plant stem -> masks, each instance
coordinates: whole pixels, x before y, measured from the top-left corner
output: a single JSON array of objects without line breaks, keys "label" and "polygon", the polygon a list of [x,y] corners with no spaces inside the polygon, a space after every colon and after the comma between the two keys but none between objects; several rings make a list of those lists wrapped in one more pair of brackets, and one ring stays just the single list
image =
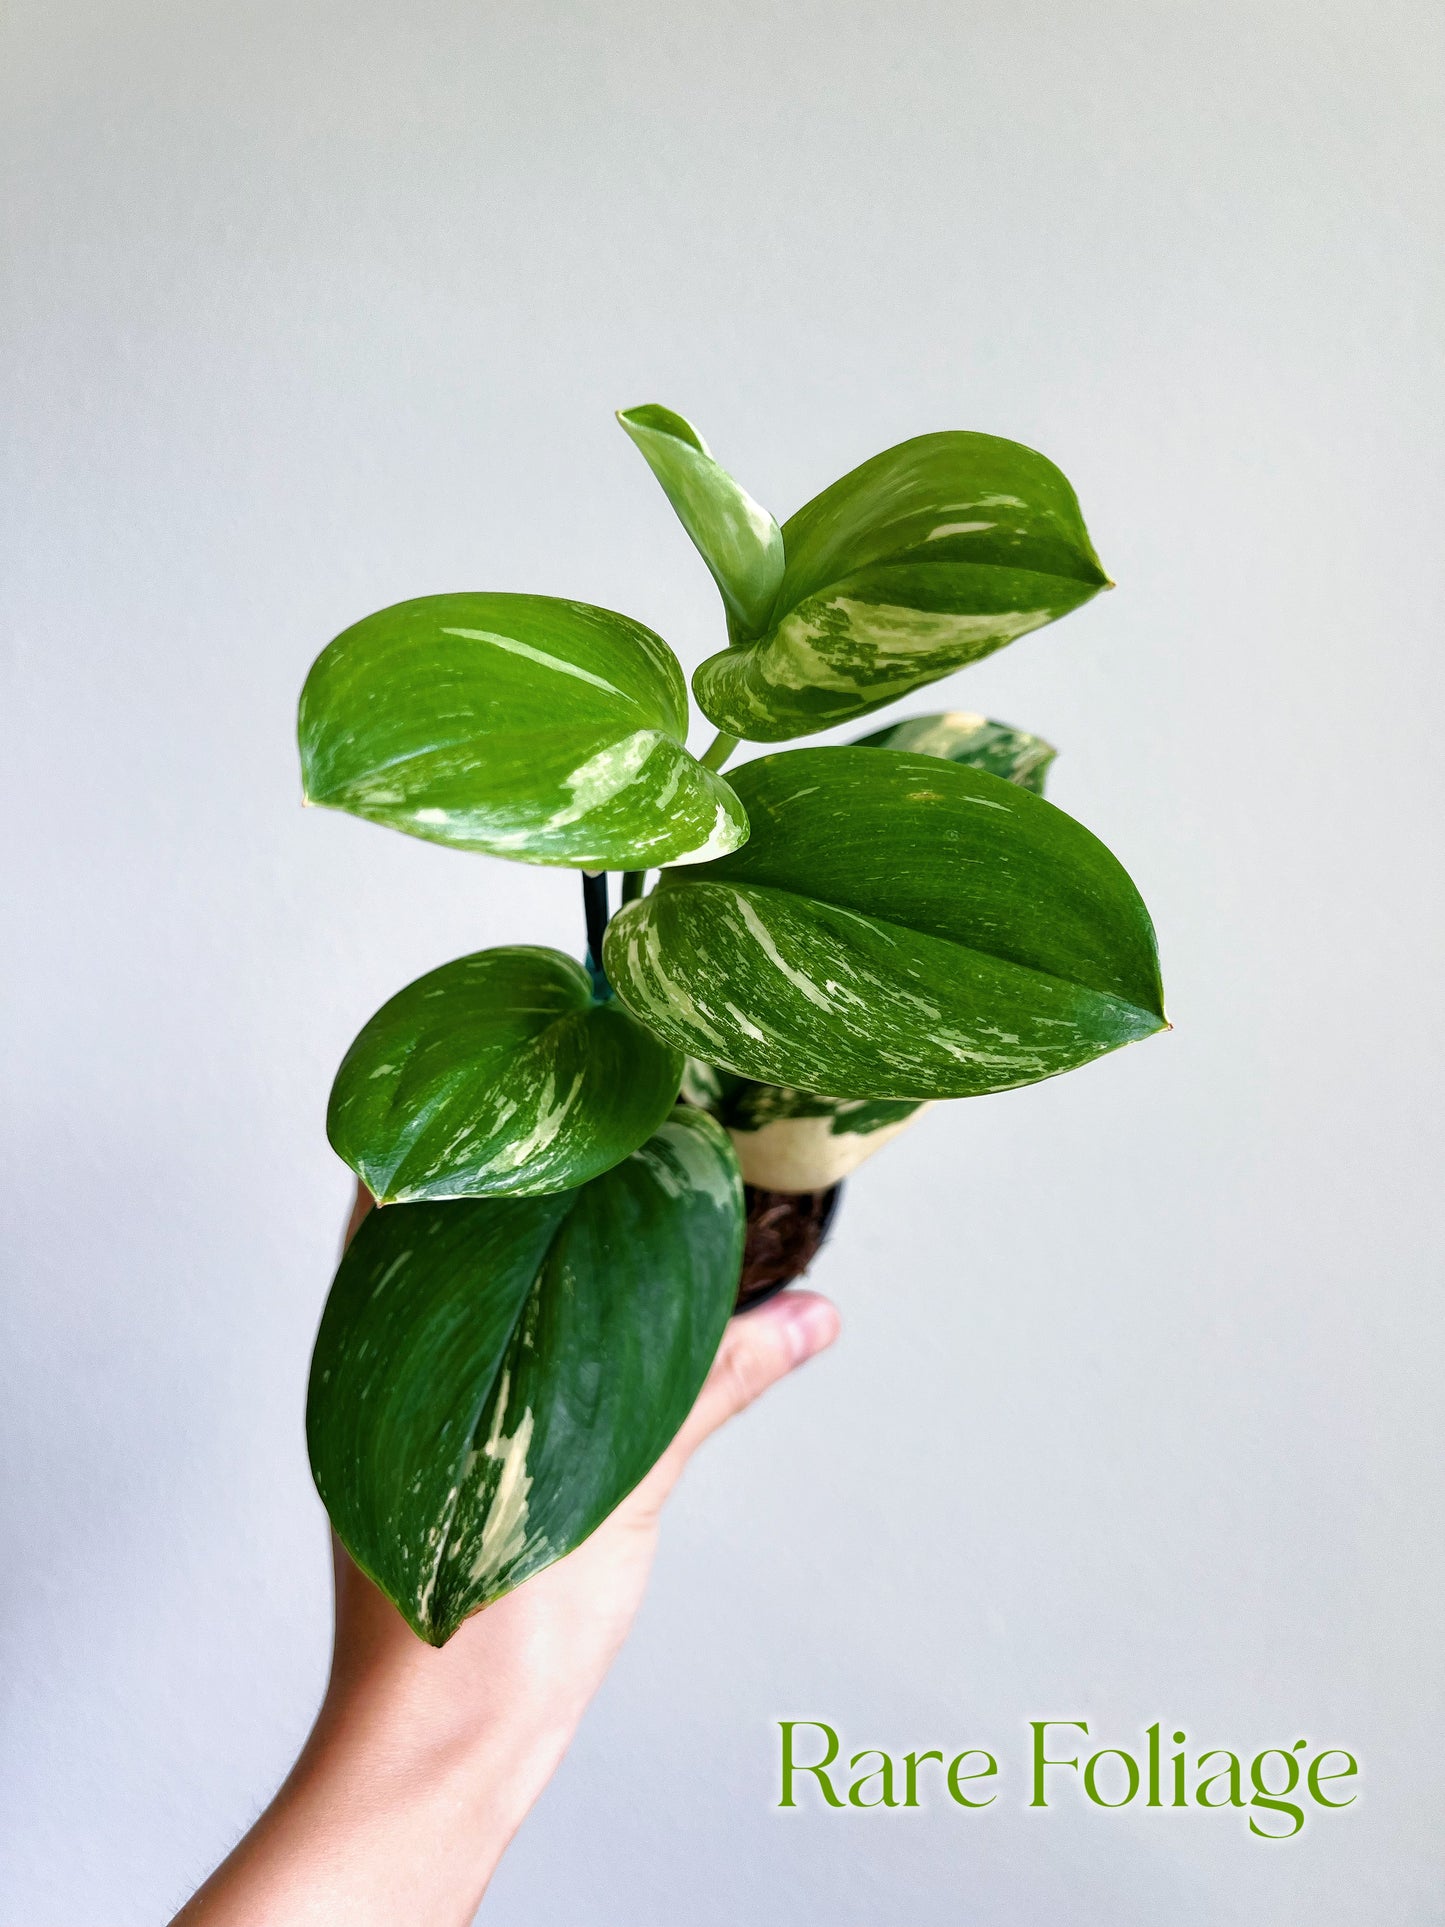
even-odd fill
[{"label": "plant stem", "polygon": [[737,746],[740,738],[720,731],[700,759],[704,767],[715,771],[720,769]]},{"label": "plant stem", "polygon": [[583,894],[588,947],[587,967],[593,979],[594,993],[600,1000],[612,995],[602,964],[603,939],[608,920],[608,885],[606,872],[584,872],[582,876]]},{"label": "plant stem", "polygon": [[646,872],[641,870],[623,872],[621,888],[621,903],[625,905],[642,897]]}]

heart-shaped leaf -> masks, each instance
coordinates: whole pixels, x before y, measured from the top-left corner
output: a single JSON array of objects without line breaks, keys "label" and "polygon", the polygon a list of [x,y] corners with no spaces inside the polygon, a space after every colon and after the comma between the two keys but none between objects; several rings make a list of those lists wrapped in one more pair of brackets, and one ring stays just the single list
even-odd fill
[{"label": "heart-shaped leaf", "polygon": [[[743,1078],[689,1058],[684,1069],[683,1094],[723,1122],[737,1150],[745,1183],[777,1192],[813,1192],[836,1184],[895,1137],[927,1106],[911,1100],[830,1097]],[[1057,752],[1044,739],[968,712],[948,712],[903,720],[859,739],[859,746],[892,748],[966,764],[1042,794],[1046,772]]]},{"label": "heart-shaped leaf", "polygon": [[387,1207],[368,1216],[342,1261],[322,1318],[311,1370],[306,1426],[314,1479],[340,1539],[423,1639],[440,1646],[467,1616],[565,1555],[588,1536],[642,1478],[673,1438],[702,1385],[732,1307],[741,1264],[745,1214],[735,1155],[722,1129],[703,1113],[679,1107],[645,1146],[577,1191],[538,1198],[497,1198]]},{"label": "heart-shaped leaf", "polygon": [[1042,738],[969,712],[946,712],[906,719],[858,739],[859,745],[929,755],[983,770],[1042,795],[1047,771],[1059,752]]},{"label": "heart-shaped leaf", "polygon": [[369,1020],[344,1057],[332,1089],[326,1129],[334,1147],[381,1202],[557,1192],[584,1184],[634,1151],[665,1119],[678,1092],[684,1060],[615,1001],[596,1002],[587,971],[558,950],[513,945],[466,956],[427,974],[398,993]]},{"label": "heart-shaped leaf", "polygon": [[758,636],[766,627],[783,574],[783,537],[774,518],[748,495],[715,459],[698,431],[682,416],[656,403],[617,412],[618,421],[642,453],[719,586],[734,631],[745,637]]},{"label": "heart-shaped leaf", "polygon": [[1134,886],[1115,858],[1083,826],[1032,793],[985,773],[925,756],[857,746],[784,752],[741,766],[732,779],[749,812],[753,835],[744,849],[701,868],[665,872],[653,894],[620,910],[606,934],[605,965],[614,988],[647,1025],[688,1053],[762,1081],[840,1096],[914,1098],[969,1096],[1025,1084],[1068,1070],[1165,1026],[1152,923]]},{"label": "heart-shaped leaf", "polygon": [[820,730],[869,712],[1064,615],[1108,585],[1066,478],[1047,458],[1017,443],[982,434],[948,432],[915,438],[873,458],[828,488],[783,525],[786,568],[765,637],[706,659],[693,675],[693,689],[703,710],[721,731],[752,740],[775,741]]},{"label": "heart-shaped leaf", "polygon": [[728,784],[683,748],[687,725],[686,688],[679,665],[665,643],[644,626],[611,611],[548,597],[504,594],[460,594],[419,598],[382,610],[339,635],[313,664],[300,700],[299,731],[306,801],[344,810],[431,841],[531,862],[597,869],[700,861],[736,847],[746,836],[746,818]]}]

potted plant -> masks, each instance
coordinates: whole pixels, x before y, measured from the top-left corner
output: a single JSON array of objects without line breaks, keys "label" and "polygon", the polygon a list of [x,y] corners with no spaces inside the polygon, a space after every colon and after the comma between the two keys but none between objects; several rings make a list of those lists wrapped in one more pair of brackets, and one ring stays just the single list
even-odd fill
[{"label": "potted plant", "polygon": [[[977,1096],[1057,1075],[1166,1026],[1152,924],[1130,877],[1097,838],[1041,796],[1052,749],[1038,738],[968,714],[921,716],[837,745],[768,752],[721,774],[740,741],[771,745],[851,722],[1071,611],[1109,586],[1066,478],[1036,451],[981,433],[926,434],[865,461],[779,526],[719,465],[694,427],[671,410],[649,405],[619,415],[715,578],[726,612],[727,644],[694,672],[693,693],[719,735],[700,759],[687,752],[687,683],[662,638],[620,613],[552,598],[494,593],[432,595],[379,611],[337,636],[309,671],[298,715],[305,798],[455,849],[582,871],[586,962],[535,945],[506,945],[448,962],[399,992],[364,1026],[340,1064],[327,1112],[330,1141],[378,1202],[341,1261],[321,1322],[308,1391],[308,1444],[318,1489],[345,1547],[426,1641],[442,1644],[464,1619],[578,1545],[642,1477],[673,1437],[701,1385],[744,1282],[756,1294],[794,1276],[823,1236],[841,1178],[929,1101]],[[608,872],[621,872],[618,913],[608,921]]]}]

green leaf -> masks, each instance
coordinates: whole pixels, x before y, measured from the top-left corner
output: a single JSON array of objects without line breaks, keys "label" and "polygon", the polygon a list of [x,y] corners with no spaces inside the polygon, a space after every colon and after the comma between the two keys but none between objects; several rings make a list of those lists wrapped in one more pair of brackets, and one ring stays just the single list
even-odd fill
[{"label": "green leaf", "polygon": [[748,740],[773,741],[809,734],[869,712],[1064,615],[1108,585],[1067,480],[1047,458],[1017,443],[977,433],[948,432],[915,438],[872,458],[808,503],[782,528],[787,563],[767,636],[708,658],[693,675],[693,691],[717,728]]},{"label": "green leaf", "polygon": [[390,1206],[367,1217],[340,1265],[321,1322],[312,1364],[307,1413],[308,1444],[316,1484],[341,1541],[423,1639],[440,1646],[470,1614],[559,1559],[586,1538],[644,1476],[676,1433],[705,1378],[733,1304],[741,1261],[745,1217],[736,1160],[722,1128],[701,1113],[679,1108],[643,1147],[584,1188],[552,1196]]},{"label": "green leaf", "polygon": [[1165,1026],[1152,924],[1136,890],[1117,860],[1082,826],[1038,796],[983,772],[924,756],[857,747],[785,751],[743,766],[732,774],[753,826],[745,848],[706,866],[665,873],[652,895],[621,910],[606,934],[605,963],[612,985],[643,1022],[681,1049],[750,1078],[838,1096],[910,1098],[969,1096],[1029,1083],[1070,1069]]},{"label": "green leaf", "polygon": [[857,739],[860,746],[878,747],[929,755],[980,769],[1042,795],[1047,771],[1059,752],[1044,739],[970,712],[946,712],[907,719]]},{"label": "green leaf", "polygon": [[733,627],[747,637],[759,635],[766,628],[784,570],[783,536],[774,518],[748,495],[716,461],[698,431],[682,416],[655,403],[617,412],[618,421],[642,453],[719,586]]},{"label": "green leaf", "polygon": [[[776,1191],[811,1192],[836,1184],[894,1138],[926,1106],[914,1100],[831,1097],[739,1077],[688,1058],[682,1088],[687,1099],[709,1110],[729,1130],[746,1183]],[[948,712],[903,720],[859,739],[860,746],[894,748],[976,767],[1042,795],[1045,774],[1057,751],[1043,739],[967,712]]]},{"label": "green leaf", "polygon": [[532,862],[597,869],[704,860],[737,846],[746,835],[746,818],[728,784],[686,752],[687,700],[681,669],[665,642],[640,624],[608,610],[547,597],[501,594],[459,594],[419,598],[387,608],[341,633],[315,662],[301,695],[299,729],[305,798],[438,843]]},{"label": "green leaf", "polygon": [[596,1002],[584,967],[556,950],[513,945],[460,958],[414,981],[378,1010],[351,1044],[333,1084],[326,1127],[333,1146],[381,1202],[549,1193],[580,1186],[632,1153],[665,1119],[678,1092],[684,1060],[614,1001]]}]

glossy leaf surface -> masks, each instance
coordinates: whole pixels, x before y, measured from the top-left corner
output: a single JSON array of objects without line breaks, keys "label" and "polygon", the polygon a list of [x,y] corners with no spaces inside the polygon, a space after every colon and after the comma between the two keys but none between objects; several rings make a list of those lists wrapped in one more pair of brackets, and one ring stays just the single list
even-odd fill
[{"label": "glossy leaf surface", "polygon": [[741,1181],[727,1136],[712,1119],[680,1107],[643,1147],[578,1191],[543,1197],[387,1206],[366,1218],[336,1274],[313,1356],[307,1416],[308,1443],[317,1486],[341,1541],[425,1640],[440,1646],[468,1615],[565,1555],[591,1533],[648,1471],[675,1434],[702,1385],[732,1307],[740,1269],[744,1226]]},{"label": "glossy leaf surface", "polygon": [[1117,860],[1081,825],[1037,796],[983,772],[924,756],[857,746],[783,752],[740,767],[732,777],[753,824],[750,842],[731,856],[692,870],[666,872],[652,895],[621,910],[608,931],[604,962],[614,988],[645,1023],[689,1054],[762,1081],[846,1097],[930,1098],[977,1095],[1053,1076],[1165,1026],[1152,924],[1137,891]]},{"label": "glossy leaf surface", "polygon": [[934,756],[979,769],[1042,795],[1047,771],[1059,752],[1044,739],[973,713],[955,711],[906,719],[858,739],[860,745]]},{"label": "glossy leaf surface", "polygon": [[514,945],[490,950],[448,963],[404,988],[375,1014],[348,1049],[332,1089],[326,1129],[334,1148],[382,1202],[555,1192],[584,1184],[635,1150],[665,1119],[679,1090],[683,1057],[648,1031],[617,1001],[596,1002],[584,967],[556,950]]},{"label": "glossy leaf surface", "polygon": [[694,672],[693,689],[703,710],[719,729],[750,740],[773,741],[809,734],[871,711],[1076,609],[1107,584],[1071,487],[1051,461],[1020,444],[987,435],[951,432],[920,437],[882,453],[838,481],[789,519],[782,529],[787,563],[766,636],[711,657]]},{"label": "glossy leaf surface", "polygon": [[752,499],[719,464],[696,429],[685,418],[655,403],[618,412],[618,421],[642,453],[718,585],[734,629],[754,637],[765,629],[784,572],[783,537],[773,516]]},{"label": "glossy leaf surface", "polygon": [[[894,1138],[927,1107],[920,1101],[833,1097],[751,1080],[689,1058],[684,1069],[683,1095],[718,1118],[730,1132],[746,1183],[780,1192],[810,1192],[824,1189],[842,1180]],[[860,746],[893,748],[966,764],[1043,794],[1045,774],[1057,751],[1043,739],[970,712],[948,712],[907,719],[860,738]]]},{"label": "glossy leaf surface", "polygon": [[385,609],[340,634],[314,663],[300,699],[299,734],[306,799],[442,844],[533,862],[597,869],[704,860],[736,846],[746,835],[746,818],[728,784],[683,748],[687,725],[686,686],[678,663],[661,638],[624,615],[539,595],[461,594],[420,598]]}]

